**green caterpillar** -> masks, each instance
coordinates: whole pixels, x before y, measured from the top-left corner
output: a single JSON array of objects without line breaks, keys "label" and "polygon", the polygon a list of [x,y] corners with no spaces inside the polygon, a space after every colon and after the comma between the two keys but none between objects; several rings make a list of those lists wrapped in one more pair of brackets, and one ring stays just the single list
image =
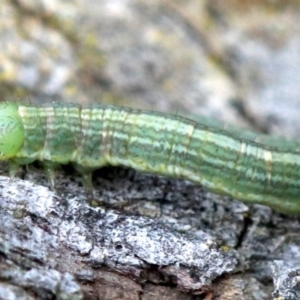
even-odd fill
[{"label": "green caterpillar", "polygon": [[71,163],[84,174],[84,178],[87,184],[91,184],[90,174],[95,170],[106,165],[118,165],[130,167],[140,171],[184,179],[201,184],[210,191],[231,196],[242,201],[267,205],[283,212],[300,215],[300,163],[299,142],[293,142],[286,146],[279,146],[271,142],[266,145],[240,134],[205,125],[182,117],[155,112],[144,111],[116,106],[97,104],[82,108],[80,105],[59,103],[46,106],[22,105],[10,102],[0,103],[0,160],[10,160],[10,172],[13,177],[20,165],[28,164],[36,160],[42,161],[46,165],[52,184],[54,179],[54,171],[57,165]]}]

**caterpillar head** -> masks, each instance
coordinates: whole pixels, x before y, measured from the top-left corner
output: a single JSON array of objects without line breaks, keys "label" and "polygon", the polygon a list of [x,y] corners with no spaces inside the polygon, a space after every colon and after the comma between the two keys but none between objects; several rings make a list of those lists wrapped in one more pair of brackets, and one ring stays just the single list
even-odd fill
[{"label": "caterpillar head", "polygon": [[2,102],[0,105],[0,160],[5,160],[14,157],[21,148],[23,144],[24,140],[24,129],[23,125],[22,120],[18,113],[18,104],[11,102]]}]

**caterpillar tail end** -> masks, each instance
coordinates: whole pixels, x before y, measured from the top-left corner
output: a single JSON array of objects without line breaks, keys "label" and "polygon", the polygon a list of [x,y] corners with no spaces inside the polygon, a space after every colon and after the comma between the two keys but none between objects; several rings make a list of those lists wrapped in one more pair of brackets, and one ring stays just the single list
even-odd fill
[{"label": "caterpillar tail end", "polygon": [[24,129],[22,120],[18,112],[18,107],[15,103],[9,102],[1,102],[0,105],[0,160],[7,160],[15,157],[22,147],[24,140]]}]

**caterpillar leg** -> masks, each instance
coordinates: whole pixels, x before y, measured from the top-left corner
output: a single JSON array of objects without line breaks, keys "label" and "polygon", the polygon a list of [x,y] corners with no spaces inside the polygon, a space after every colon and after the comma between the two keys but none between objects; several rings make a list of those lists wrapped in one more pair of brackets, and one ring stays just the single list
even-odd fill
[{"label": "caterpillar leg", "polygon": [[9,172],[10,180],[13,180],[20,168],[21,164],[13,160],[10,160],[9,163]]},{"label": "caterpillar leg", "polygon": [[94,187],[92,181],[92,174],[94,170],[94,169],[87,168],[77,164],[74,164],[74,166],[75,170],[79,172],[81,174],[82,178],[82,182],[85,190],[90,194],[92,194],[94,190]]},{"label": "caterpillar leg", "polygon": [[43,163],[44,167],[47,177],[48,181],[50,184],[51,189],[54,189],[55,187],[56,170],[58,169],[60,165],[59,164],[54,162],[47,161]]},{"label": "caterpillar leg", "polygon": [[11,179],[11,180],[15,177],[19,170],[21,166],[25,166],[32,163],[35,159],[29,158],[18,157],[9,160],[9,175]]},{"label": "caterpillar leg", "polygon": [[87,174],[86,172],[81,174],[82,175],[82,179],[83,185],[85,189],[88,193],[92,193],[94,189],[94,187],[92,181],[92,172],[88,172]]},{"label": "caterpillar leg", "polygon": [[90,206],[95,207],[101,206],[102,204],[102,202],[97,199],[97,198],[94,187],[92,181],[92,175],[95,169],[91,168],[84,167],[78,164],[74,164],[73,166],[77,172],[78,171],[81,175],[82,179],[82,183],[85,191],[87,195],[88,203],[89,201]]}]

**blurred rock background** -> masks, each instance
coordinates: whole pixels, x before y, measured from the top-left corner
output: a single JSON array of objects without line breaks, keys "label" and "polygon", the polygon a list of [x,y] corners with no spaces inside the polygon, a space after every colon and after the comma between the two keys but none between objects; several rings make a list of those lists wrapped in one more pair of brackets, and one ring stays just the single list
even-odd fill
[{"label": "blurred rock background", "polygon": [[83,103],[98,102],[119,104],[134,107],[168,112],[201,114],[239,125],[244,125],[263,131],[299,137],[298,112],[300,108],[300,34],[300,2],[296,0],[283,1],[271,0],[258,1],[214,0],[72,0],[65,1],[50,0],[0,0],[0,88],[2,101],[13,98],[36,102],[63,101]]}]

